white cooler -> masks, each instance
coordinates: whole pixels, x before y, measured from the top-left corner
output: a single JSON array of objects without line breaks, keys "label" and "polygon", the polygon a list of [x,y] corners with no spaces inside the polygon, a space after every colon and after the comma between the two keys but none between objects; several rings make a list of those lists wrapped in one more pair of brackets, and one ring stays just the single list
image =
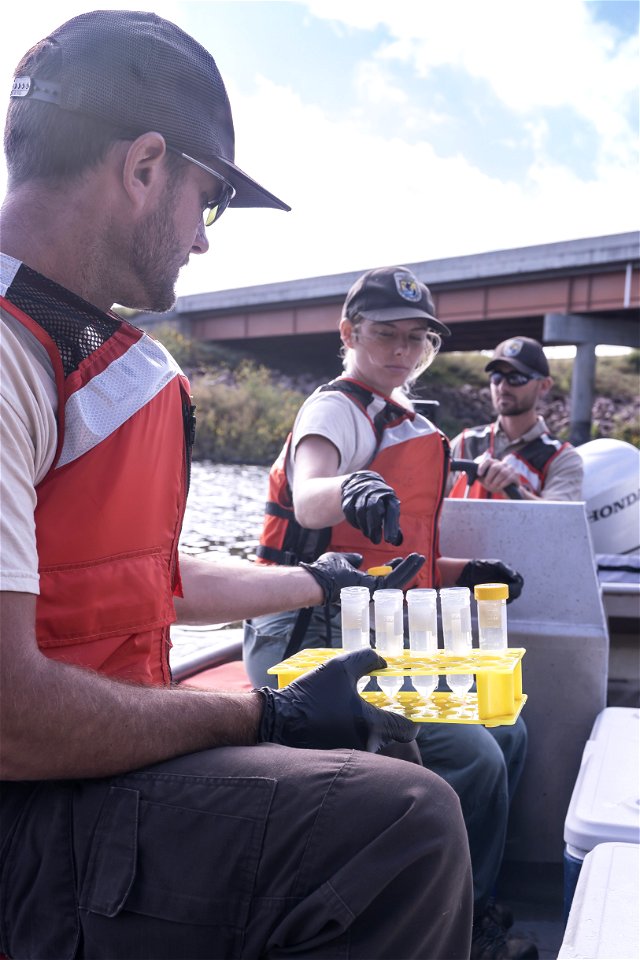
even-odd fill
[{"label": "white cooler", "polygon": [[580,869],[587,853],[599,844],[616,841],[634,844],[640,843],[640,711],[634,708],[605,708],[596,718],[590,737],[585,746],[579,771],[569,805],[564,827],[565,853],[564,863],[565,881],[564,898],[566,919]]},{"label": "white cooler", "polygon": [[635,844],[613,842],[599,844],[585,857],[576,888],[563,941],[558,956],[559,960],[637,960],[640,955],[640,846]]}]

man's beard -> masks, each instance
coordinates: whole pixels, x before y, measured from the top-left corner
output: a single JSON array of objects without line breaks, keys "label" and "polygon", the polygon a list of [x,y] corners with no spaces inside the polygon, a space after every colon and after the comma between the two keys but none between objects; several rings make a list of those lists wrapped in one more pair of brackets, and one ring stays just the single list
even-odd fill
[{"label": "man's beard", "polygon": [[520,399],[516,397],[509,397],[503,399],[504,407],[496,400],[494,403],[495,410],[502,416],[517,416],[521,414],[529,412],[535,405],[535,398],[524,398]]},{"label": "man's beard", "polygon": [[129,268],[137,280],[140,293],[139,297],[144,298],[145,303],[135,303],[138,308],[161,312],[169,310],[176,301],[175,286],[180,269],[186,262],[185,255],[178,247],[173,226],[172,206],[168,203],[163,209],[154,211],[145,222],[137,227],[132,239],[130,251]]}]

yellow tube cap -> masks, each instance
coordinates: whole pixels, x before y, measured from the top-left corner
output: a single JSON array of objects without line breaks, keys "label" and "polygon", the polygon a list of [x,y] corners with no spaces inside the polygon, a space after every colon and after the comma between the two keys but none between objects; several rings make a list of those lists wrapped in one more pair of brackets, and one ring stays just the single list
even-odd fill
[{"label": "yellow tube cap", "polygon": [[381,565],[379,566],[375,566],[367,569],[367,574],[374,576],[385,576],[392,572],[393,568],[388,565]]},{"label": "yellow tube cap", "polygon": [[474,586],[474,596],[476,600],[500,600],[509,598],[509,588],[507,584],[499,583],[486,583],[482,584],[478,584]]}]

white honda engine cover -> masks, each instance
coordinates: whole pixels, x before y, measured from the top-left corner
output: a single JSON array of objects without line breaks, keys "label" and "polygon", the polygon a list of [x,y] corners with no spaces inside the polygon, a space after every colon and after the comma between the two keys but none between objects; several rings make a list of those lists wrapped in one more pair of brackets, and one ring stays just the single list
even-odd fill
[{"label": "white honda engine cover", "polygon": [[595,554],[612,554],[627,553],[640,549],[640,451],[630,443],[613,439],[601,438],[586,443],[576,448],[584,463],[584,479],[583,492],[594,550]]}]

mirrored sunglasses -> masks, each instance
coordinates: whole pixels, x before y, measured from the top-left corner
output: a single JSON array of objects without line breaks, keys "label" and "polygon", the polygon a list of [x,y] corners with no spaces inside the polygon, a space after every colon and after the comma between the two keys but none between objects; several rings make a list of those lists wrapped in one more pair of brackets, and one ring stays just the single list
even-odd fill
[{"label": "mirrored sunglasses", "polygon": [[525,385],[532,380],[540,379],[540,377],[525,374],[518,371],[510,371],[506,373],[501,371],[491,371],[489,378],[490,383],[497,386],[505,379],[509,386],[516,387]]},{"label": "mirrored sunglasses", "polygon": [[208,201],[204,209],[204,220],[205,228],[213,225],[222,215],[229,205],[236,193],[235,189],[223,176],[213,169],[187,154],[170,146],[167,143],[167,149],[199,167],[207,172],[217,179],[222,185],[219,196],[212,200]]}]

